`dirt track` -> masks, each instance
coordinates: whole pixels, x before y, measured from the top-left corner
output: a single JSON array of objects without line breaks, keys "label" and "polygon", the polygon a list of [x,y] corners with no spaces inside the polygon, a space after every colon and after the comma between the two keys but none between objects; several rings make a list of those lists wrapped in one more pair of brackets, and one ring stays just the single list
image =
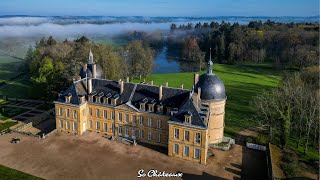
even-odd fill
[{"label": "dirt track", "polygon": [[[41,177],[47,179],[136,179],[138,170],[143,169],[147,171],[151,169],[156,169],[160,171],[173,172],[184,172],[182,179],[238,179],[241,177],[247,179],[255,178],[264,179],[265,175],[263,156],[260,152],[252,151],[242,146],[236,145],[229,151],[214,150],[215,157],[209,157],[207,166],[173,158],[161,153],[139,145],[135,146],[125,145],[118,142],[108,140],[95,133],[86,133],[81,136],[77,136],[61,133],[63,134],[55,134],[46,139],[40,139],[14,134],[7,134],[0,137],[0,164]],[[8,141],[13,137],[18,137],[22,138],[22,142],[18,144],[12,144]]]}]

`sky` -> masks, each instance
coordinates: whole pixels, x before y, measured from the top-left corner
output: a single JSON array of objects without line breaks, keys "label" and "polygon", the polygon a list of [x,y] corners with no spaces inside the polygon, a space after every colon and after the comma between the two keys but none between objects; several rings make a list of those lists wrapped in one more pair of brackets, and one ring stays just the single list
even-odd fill
[{"label": "sky", "polygon": [[1,0],[0,3],[1,10],[0,15],[29,15],[52,16],[62,16],[66,15],[79,16],[164,16],[196,16],[200,17],[221,16],[315,16],[319,15],[319,0]]}]

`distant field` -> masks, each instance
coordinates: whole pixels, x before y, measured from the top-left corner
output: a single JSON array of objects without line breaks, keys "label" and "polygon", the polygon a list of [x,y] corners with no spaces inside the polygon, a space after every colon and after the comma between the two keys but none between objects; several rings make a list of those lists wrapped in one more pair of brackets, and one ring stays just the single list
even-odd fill
[{"label": "distant field", "polygon": [[[222,79],[225,85],[227,98],[225,124],[226,122],[225,132],[227,136],[233,136],[241,130],[255,126],[258,123],[253,119],[254,109],[250,103],[253,97],[265,90],[269,90],[272,88],[277,87],[280,80],[280,75],[272,69],[271,65],[226,65],[214,64],[214,73]],[[149,75],[146,79],[147,83],[154,79],[154,84],[158,85],[162,84],[163,85],[168,81],[170,87],[180,87],[180,84],[184,83],[184,88],[191,89],[193,85],[193,73],[177,73],[175,74],[155,74]],[[135,82],[142,82],[143,80],[132,80]],[[203,70],[201,74],[206,73]]]},{"label": "distant field", "polygon": [[36,177],[20,171],[16,170],[0,165],[0,179],[21,180],[21,179],[26,180],[41,180],[41,178]]}]

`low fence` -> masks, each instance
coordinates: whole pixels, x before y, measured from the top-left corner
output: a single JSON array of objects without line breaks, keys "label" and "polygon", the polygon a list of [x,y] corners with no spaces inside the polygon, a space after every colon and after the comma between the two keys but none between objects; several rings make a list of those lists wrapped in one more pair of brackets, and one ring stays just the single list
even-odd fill
[{"label": "low fence", "polygon": [[50,132],[45,135],[44,134],[44,138],[46,138],[55,133],[59,131],[56,129],[54,129],[54,130]]}]

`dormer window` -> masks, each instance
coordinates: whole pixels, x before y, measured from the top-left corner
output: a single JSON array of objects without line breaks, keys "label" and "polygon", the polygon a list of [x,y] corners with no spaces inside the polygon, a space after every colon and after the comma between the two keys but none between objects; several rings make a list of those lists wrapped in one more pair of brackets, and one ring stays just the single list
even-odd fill
[{"label": "dormer window", "polygon": [[120,97],[119,94],[115,94],[117,95],[114,95],[112,101],[111,100],[112,104],[113,105],[115,106],[117,103],[117,101],[119,98]]},{"label": "dormer window", "polygon": [[103,99],[103,104],[109,104],[109,98],[113,97],[112,96],[111,93],[108,93]]},{"label": "dormer window", "polygon": [[149,105],[148,103],[148,111],[150,112],[154,112],[154,106],[156,102],[157,101],[153,99]]},{"label": "dormer window", "polygon": [[70,92],[66,97],[65,95],[65,101],[66,103],[70,103],[70,102],[72,95]]},{"label": "dormer window", "polygon": [[157,112],[159,113],[163,113],[163,103],[161,101],[159,105],[157,105]]},{"label": "dormer window", "polygon": [[97,93],[95,91],[91,93],[88,97],[89,102],[94,102],[94,97]]},{"label": "dormer window", "polygon": [[173,108],[170,112],[171,116],[174,116],[177,112],[178,114],[178,109],[177,108]]},{"label": "dormer window", "polygon": [[185,116],[185,123],[191,124],[192,115],[190,111],[189,110]]},{"label": "dormer window", "polygon": [[145,111],[145,106],[148,101],[147,97],[146,99],[145,97],[140,103],[140,110]]},{"label": "dormer window", "polygon": [[102,93],[101,91],[98,95],[97,97],[96,95],[95,103],[99,103],[100,104],[101,103],[101,99],[104,95],[103,91]]},{"label": "dormer window", "polygon": [[80,104],[84,103],[85,101],[85,96],[83,96],[79,95],[79,100]]}]

